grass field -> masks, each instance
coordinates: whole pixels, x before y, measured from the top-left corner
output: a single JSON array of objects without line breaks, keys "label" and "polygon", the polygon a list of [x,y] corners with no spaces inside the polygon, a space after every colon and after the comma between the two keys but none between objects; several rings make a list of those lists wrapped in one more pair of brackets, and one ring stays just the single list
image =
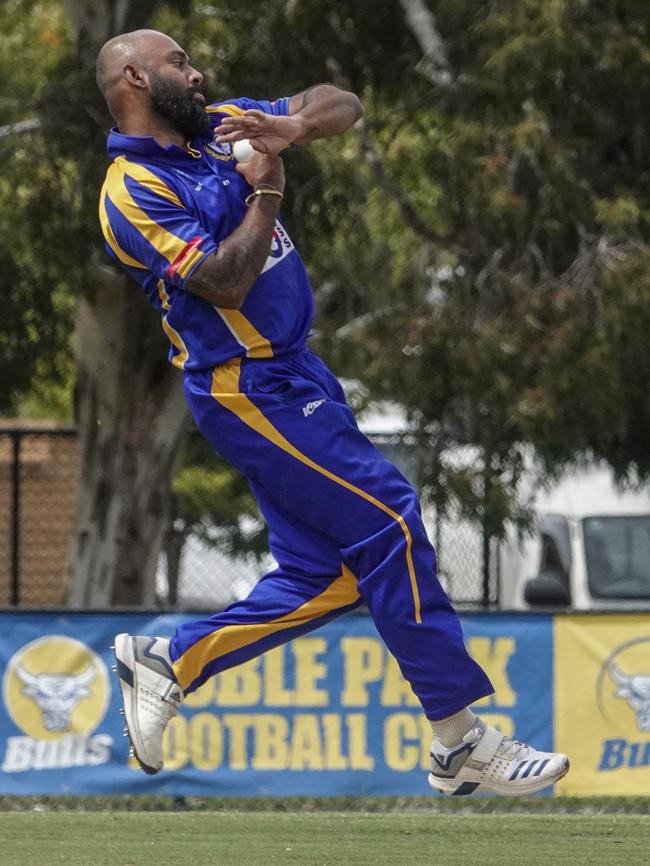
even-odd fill
[{"label": "grass field", "polygon": [[438,812],[314,812],[310,813],[248,812],[7,812],[0,814],[0,865],[5,866],[438,866],[542,866],[583,866],[635,866],[648,863],[649,815],[630,814],[483,814],[462,811],[454,815]]}]

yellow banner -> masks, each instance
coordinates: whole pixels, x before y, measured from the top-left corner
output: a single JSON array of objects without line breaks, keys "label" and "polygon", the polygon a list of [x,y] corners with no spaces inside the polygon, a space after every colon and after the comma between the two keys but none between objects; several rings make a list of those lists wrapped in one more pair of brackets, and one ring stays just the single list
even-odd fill
[{"label": "yellow banner", "polygon": [[650,795],[650,615],[557,616],[554,623],[555,717],[555,748],[567,753],[571,760],[571,770],[565,779],[556,786],[556,793],[567,795]]}]

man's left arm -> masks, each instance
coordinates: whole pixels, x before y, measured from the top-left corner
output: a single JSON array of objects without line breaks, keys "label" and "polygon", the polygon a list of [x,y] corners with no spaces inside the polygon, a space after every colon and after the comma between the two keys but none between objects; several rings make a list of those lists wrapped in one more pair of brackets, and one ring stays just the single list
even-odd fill
[{"label": "man's left arm", "polygon": [[232,142],[248,138],[254,149],[264,153],[279,153],[291,144],[304,145],[316,139],[331,137],[347,130],[362,116],[363,110],[357,95],[328,84],[319,84],[291,97],[288,102],[288,115],[269,114],[254,108],[239,116],[226,116],[214,132],[219,133],[219,142]]}]

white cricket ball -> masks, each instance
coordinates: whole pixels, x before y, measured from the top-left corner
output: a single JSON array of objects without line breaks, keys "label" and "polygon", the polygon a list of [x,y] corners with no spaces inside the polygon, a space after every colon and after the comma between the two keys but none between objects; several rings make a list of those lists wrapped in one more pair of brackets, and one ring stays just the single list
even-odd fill
[{"label": "white cricket ball", "polygon": [[242,139],[244,140],[235,141],[233,145],[233,154],[237,162],[248,162],[255,152],[248,139]]}]

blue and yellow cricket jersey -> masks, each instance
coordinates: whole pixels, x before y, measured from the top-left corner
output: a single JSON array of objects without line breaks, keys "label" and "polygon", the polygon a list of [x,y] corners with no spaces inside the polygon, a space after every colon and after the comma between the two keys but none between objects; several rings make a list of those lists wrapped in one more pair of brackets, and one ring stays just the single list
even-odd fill
[{"label": "blue and yellow cricket jersey", "polygon": [[[149,301],[161,312],[163,328],[171,343],[170,361],[182,370],[210,369],[234,357],[263,358],[278,357],[303,348],[314,316],[311,287],[303,264],[280,220],[276,221],[271,248],[264,267],[240,310],[218,308],[186,290],[187,281],[206,255],[211,254],[241,223],[247,210],[244,201],[251,188],[236,170],[231,144],[217,144],[212,133],[192,141],[186,148],[176,146],[162,147],[151,137],[124,136],[114,129],[108,137],[107,150],[112,159],[101,193],[99,213],[107,250],[141,285]],[[238,98],[206,108],[217,127],[225,116],[241,114],[252,107],[276,115],[288,114],[288,98],[272,102]]]}]

